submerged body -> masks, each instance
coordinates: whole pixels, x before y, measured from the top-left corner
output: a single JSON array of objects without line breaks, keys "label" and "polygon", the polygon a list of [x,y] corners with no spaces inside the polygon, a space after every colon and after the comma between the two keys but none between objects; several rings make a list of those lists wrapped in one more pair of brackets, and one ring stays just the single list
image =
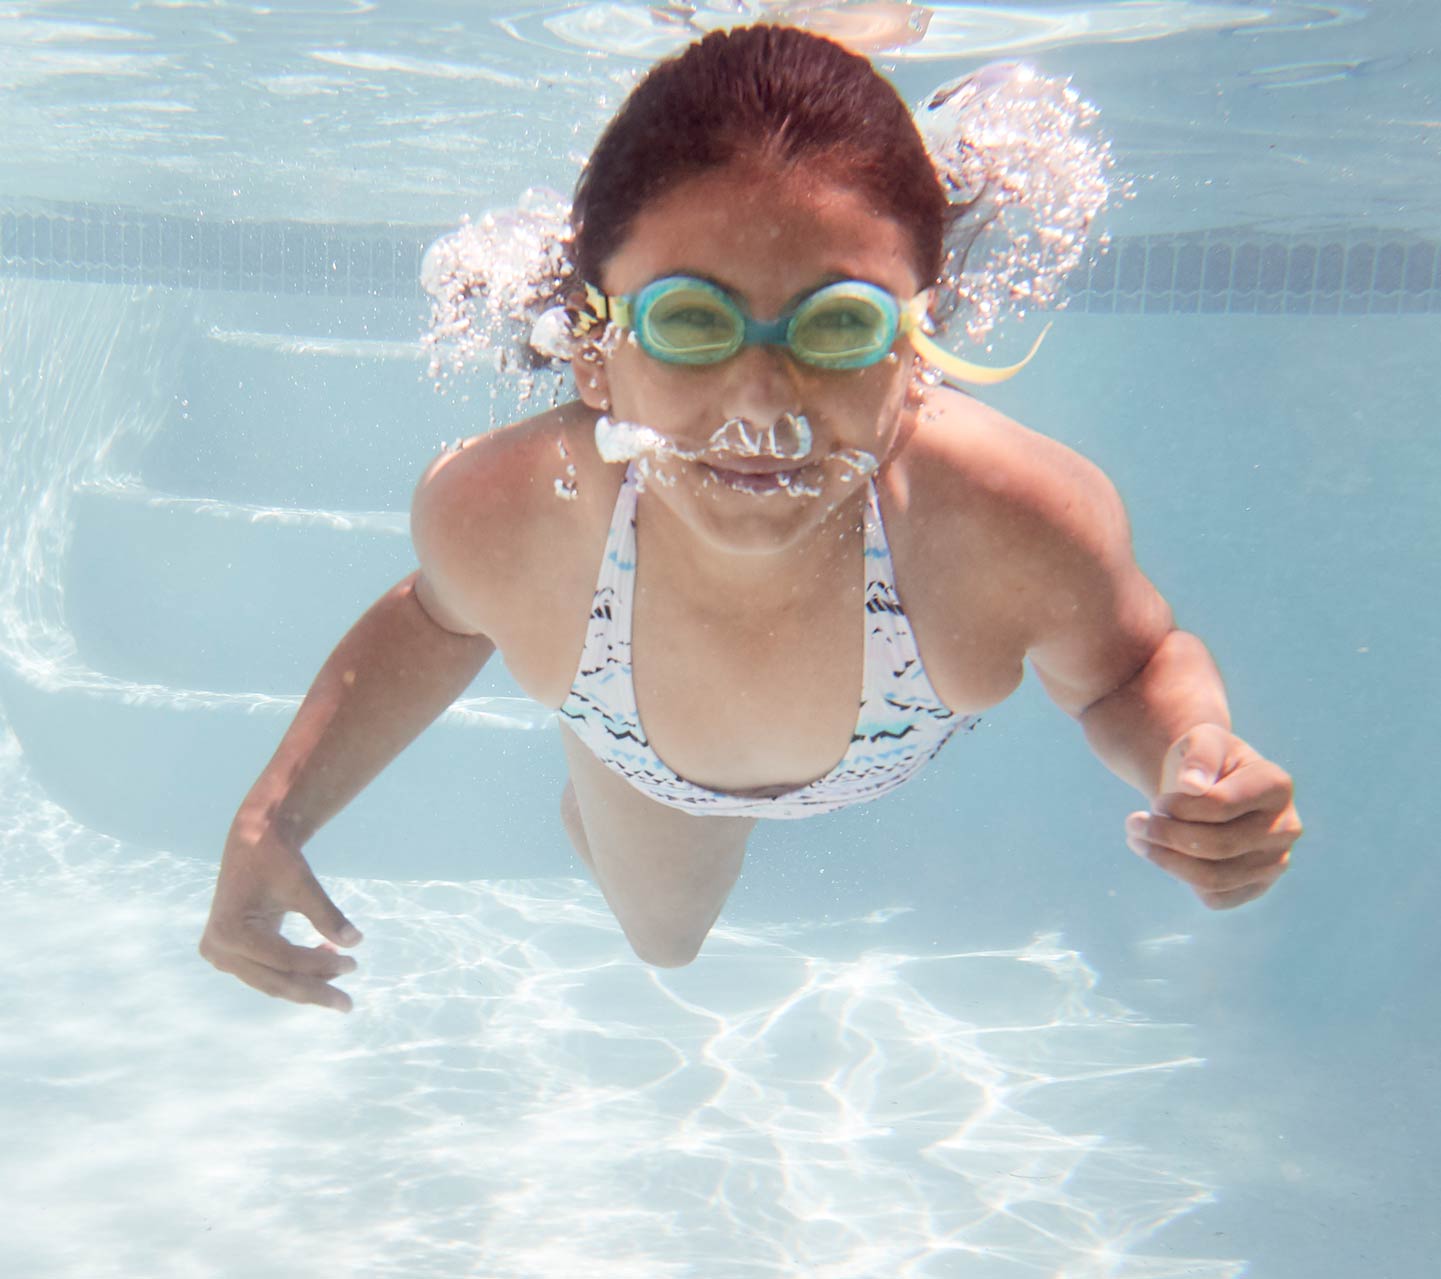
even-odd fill
[{"label": "submerged body", "polygon": [[[639,494],[624,465],[600,463],[589,441],[595,414],[576,404],[474,441],[437,461],[418,496],[414,525],[425,569],[417,594],[439,625],[491,637],[522,689],[568,721],[584,716],[588,641],[628,642],[636,712],[650,749],[667,771],[708,792],[732,795],[799,790],[835,772],[857,734],[868,645],[865,517],[874,491],[893,588],[924,671],[918,701],[932,691],[940,706],[897,717],[900,726],[946,715],[959,725],[1004,700],[1020,683],[1027,654],[1064,619],[1074,624],[1083,604],[1114,628],[1103,640],[1115,667],[1098,679],[1114,688],[1146,662],[1172,627],[1165,604],[1131,563],[1116,581],[1096,558],[1060,597],[1055,591],[1084,555],[1073,534],[1108,524],[1123,565],[1124,516],[1106,479],[1074,454],[958,393],[938,388],[916,415],[907,446],[864,482],[788,557],[799,569],[788,580],[776,565],[758,590],[728,591],[700,578],[703,562],[652,484]],[[627,545],[613,536],[631,512],[635,513],[634,567],[624,579],[626,618],[593,624],[610,554]],[[556,502],[550,477],[574,465],[576,500]],[[743,508],[760,500],[782,508],[802,499],[736,493],[717,498]],[[605,734],[588,725],[580,731],[593,753],[605,755]],[[1068,709],[1079,711],[1091,690],[1072,692]]]},{"label": "submerged body", "polygon": [[[1173,626],[1169,608],[1133,562],[1122,504],[1105,476],[1078,455],[956,391],[938,387],[910,397],[873,484],[895,591],[937,707],[900,716],[923,731],[940,713],[962,724],[1003,701],[1019,685],[1028,656],[1058,704],[1083,721],[1111,762],[1149,793],[1158,787],[1131,762],[1157,767],[1173,738],[1191,724],[1224,720],[1226,708],[1204,647]],[[707,483],[706,463],[688,461],[637,496],[630,643],[635,709],[650,754],[687,789],[723,796],[793,795],[834,776],[853,747],[866,672],[866,525],[871,485],[852,480],[830,510],[781,551],[764,550],[752,525],[771,518],[784,528],[806,519],[807,499]],[[563,714],[587,685],[587,643],[618,511],[626,514],[627,467],[600,460],[592,441],[596,410],[577,403],[481,438],[437,460],[418,492],[413,528],[423,568],[414,591],[434,624],[490,637],[526,693]],[[649,793],[605,759],[606,735],[562,727],[572,780],[565,804],[567,827],[639,955],[657,964],[682,964],[694,957],[738,875],[746,841],[768,803],[718,803],[719,817],[674,803],[677,790]],[[1146,725],[1148,698],[1106,700],[1145,668],[1168,688],[1165,715]],[[575,500],[556,501],[552,481],[573,465]],[[741,548],[713,547],[734,512]],[[851,789],[842,801],[872,797]]]},{"label": "submerged body", "polygon": [[[693,959],[734,884],[756,816],[817,800],[820,810],[881,795],[936,751],[950,731],[1007,698],[1030,663],[1055,703],[1079,721],[1101,761],[1143,793],[1149,808],[1128,818],[1127,843],[1217,907],[1256,898],[1280,876],[1299,831],[1288,776],[1232,733],[1221,679],[1199,639],[1175,628],[1169,606],[1135,564],[1123,506],[1109,481],[1085,459],[957,391],[928,385],[906,334],[851,368],[821,366],[818,349],[848,349],[863,310],[820,309],[809,348],[774,341],[780,320],[818,296],[919,298],[935,277],[939,236],[916,232],[915,200],[940,198],[928,167],[910,196],[879,174],[895,145],[828,177],[762,149],[686,172],[694,147],[676,145],[662,182],[612,181],[636,206],[605,221],[604,191],[582,201],[577,257],[591,295],[626,299],[681,276],[729,298],[726,308],[679,307],[660,336],[704,350],[708,329],[732,308],[766,341],[730,343],[721,359],[677,360],[666,347],[593,330],[573,362],[580,401],[474,439],[434,461],[417,490],[411,527],[420,570],[383,598],[338,646],[230,831],[202,954],[266,993],[345,1009],[350,1000],[330,983],[355,965],[333,949],[360,939],[309,872],[300,847],[459,693],[497,648],[522,689],[580,729],[561,728],[571,778],[561,799],[566,828],[638,955],[660,965]],[[867,123],[899,109],[898,143],[920,148],[907,114],[871,85],[874,73],[808,37],[765,30],[707,38],[699,54],[742,52],[731,73],[734,109],[772,111],[777,136],[799,136],[796,112],[859,73]],[[634,471],[595,441],[600,416],[636,427],[622,434],[651,448]],[[755,56],[795,80],[788,106],[754,102]],[[629,161],[603,138],[594,167],[654,162],[656,133],[635,129]],[[305,912],[331,945],[299,948],[278,933],[285,911]],[[860,757],[871,723],[917,748],[892,759]],[[813,123],[822,158],[837,156],[830,116]],[[632,99],[667,121],[678,117],[664,98],[646,107],[647,80]],[[657,76],[685,95],[697,82],[683,68]],[[891,615],[878,630],[867,626],[868,605]]]}]

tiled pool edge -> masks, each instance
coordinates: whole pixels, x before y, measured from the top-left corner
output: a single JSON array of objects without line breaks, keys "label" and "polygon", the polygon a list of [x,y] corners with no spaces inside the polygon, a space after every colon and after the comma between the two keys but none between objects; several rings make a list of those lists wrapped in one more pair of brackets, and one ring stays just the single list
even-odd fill
[{"label": "tiled pool edge", "polygon": [[[44,204],[0,198],[0,277],[147,285],[193,290],[421,300],[418,268],[427,245],[450,227],[402,227],[185,217],[97,204]],[[1106,254],[1073,275],[1068,309],[1089,314],[1361,315],[1441,314],[1441,242],[1427,237],[1359,228],[1289,235],[1235,227],[1117,239]]]},{"label": "tiled pool edge", "polygon": [[1441,246],[1434,238],[1365,229],[1332,230],[1288,235],[1245,228],[1225,228],[1194,232],[1118,239],[1110,251],[1073,277],[1071,310],[1106,314],[1347,315],[1441,314]]}]

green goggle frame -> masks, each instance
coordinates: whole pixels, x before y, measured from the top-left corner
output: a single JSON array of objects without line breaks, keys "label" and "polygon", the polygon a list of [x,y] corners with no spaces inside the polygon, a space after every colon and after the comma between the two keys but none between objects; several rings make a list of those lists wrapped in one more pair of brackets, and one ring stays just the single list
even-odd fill
[{"label": "green goggle frame", "polygon": [[756,321],[723,289],[708,280],[687,276],[666,276],[627,296],[608,296],[592,285],[585,285],[586,302],[593,318],[630,330],[645,353],[665,363],[699,366],[723,362],[749,344],[784,346],[796,360],[813,367],[840,370],[870,367],[885,359],[901,336],[907,336],[918,355],[952,379],[978,384],[994,384],[1015,375],[1030,362],[1045,335],[1044,330],[1024,359],[1012,366],[991,368],[971,363],[943,350],[920,329],[929,294],[922,292],[905,305],[876,285],[856,280],[838,281],[811,292],[773,321]]}]

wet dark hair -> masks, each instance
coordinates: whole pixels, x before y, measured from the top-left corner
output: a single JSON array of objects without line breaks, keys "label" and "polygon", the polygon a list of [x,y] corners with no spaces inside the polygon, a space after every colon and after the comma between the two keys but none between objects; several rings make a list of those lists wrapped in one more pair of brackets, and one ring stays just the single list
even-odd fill
[{"label": "wet dark hair", "polygon": [[833,181],[866,198],[905,229],[913,249],[913,263],[924,288],[940,276],[950,206],[906,104],[869,61],[824,38],[794,28],[766,24],[714,32],[653,68],[631,93],[598,142],[579,181],[573,203],[573,257],[580,280],[598,284],[602,267],[619,248],[639,211],[663,193],[686,180],[737,161],[753,160],[785,172],[804,164],[807,174]]}]

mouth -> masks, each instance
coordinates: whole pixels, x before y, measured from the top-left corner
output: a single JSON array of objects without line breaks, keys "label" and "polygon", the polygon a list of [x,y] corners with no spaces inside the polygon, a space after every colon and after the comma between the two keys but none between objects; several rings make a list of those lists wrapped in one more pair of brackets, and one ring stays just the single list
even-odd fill
[{"label": "mouth", "polygon": [[784,469],[774,466],[760,467],[743,463],[739,465],[722,467],[711,463],[702,463],[706,471],[727,487],[743,492],[761,494],[786,491],[798,486],[809,467],[791,465]]}]

